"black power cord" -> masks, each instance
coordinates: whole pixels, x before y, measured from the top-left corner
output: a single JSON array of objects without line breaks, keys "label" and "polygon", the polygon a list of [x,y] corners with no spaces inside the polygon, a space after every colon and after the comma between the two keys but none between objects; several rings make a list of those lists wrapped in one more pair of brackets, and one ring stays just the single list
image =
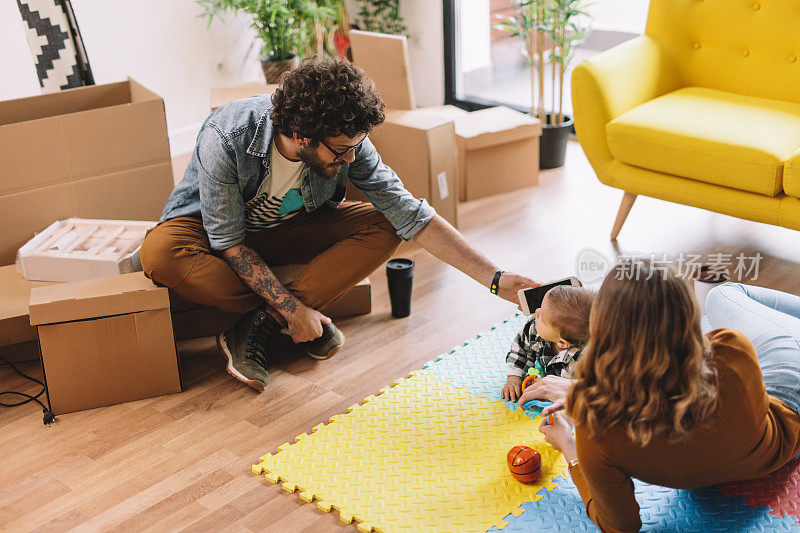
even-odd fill
[{"label": "black power cord", "polygon": [[16,395],[27,399],[14,403],[8,403],[0,402],[0,407],[14,407],[26,404],[32,401],[37,402],[43,409],[43,423],[48,426],[55,421],[55,416],[50,409],[46,406],[38,398],[47,391],[45,384],[41,381],[25,374],[18,369],[14,364],[2,357],[0,359],[7,364],[18,374],[22,377],[38,384],[42,386],[42,390],[37,394],[33,396],[25,393],[14,391],[0,391],[0,396],[7,395]]}]

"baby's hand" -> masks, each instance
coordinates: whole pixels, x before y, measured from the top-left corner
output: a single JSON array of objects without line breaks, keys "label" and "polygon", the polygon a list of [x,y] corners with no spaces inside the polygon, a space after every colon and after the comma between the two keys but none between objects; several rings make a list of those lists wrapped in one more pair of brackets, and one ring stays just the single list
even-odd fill
[{"label": "baby's hand", "polygon": [[517,401],[521,395],[523,378],[515,375],[509,375],[507,378],[507,382],[501,392],[502,399],[510,401]]}]

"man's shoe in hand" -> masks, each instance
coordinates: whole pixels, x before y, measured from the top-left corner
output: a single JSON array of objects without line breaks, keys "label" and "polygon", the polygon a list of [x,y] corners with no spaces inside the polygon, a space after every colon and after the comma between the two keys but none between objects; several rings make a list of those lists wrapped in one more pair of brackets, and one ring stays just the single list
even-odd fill
[{"label": "man's shoe in hand", "polygon": [[281,330],[278,324],[263,308],[259,307],[246,314],[230,329],[218,335],[217,340],[218,347],[227,359],[227,372],[236,379],[259,391],[264,391],[270,378],[267,370],[268,360],[268,354],[271,338]]},{"label": "man's shoe in hand", "polygon": [[315,359],[326,359],[331,357],[344,345],[345,339],[344,334],[332,324],[323,324],[323,332],[320,337],[314,340],[297,344],[306,354]]}]

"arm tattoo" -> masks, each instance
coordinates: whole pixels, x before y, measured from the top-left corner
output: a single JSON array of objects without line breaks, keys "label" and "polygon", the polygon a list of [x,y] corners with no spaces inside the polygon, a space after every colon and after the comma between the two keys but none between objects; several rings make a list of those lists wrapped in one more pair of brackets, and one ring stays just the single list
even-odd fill
[{"label": "arm tattoo", "polygon": [[250,248],[244,245],[240,245],[234,252],[226,258],[228,263],[247,286],[278,310],[293,313],[298,309],[299,302],[277,279],[264,262],[262,258]]}]

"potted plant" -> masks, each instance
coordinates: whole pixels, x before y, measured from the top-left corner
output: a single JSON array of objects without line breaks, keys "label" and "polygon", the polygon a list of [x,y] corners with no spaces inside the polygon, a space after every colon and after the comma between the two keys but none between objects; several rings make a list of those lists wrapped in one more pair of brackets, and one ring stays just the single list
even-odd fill
[{"label": "potted plant", "polygon": [[267,83],[277,83],[282,73],[298,65],[300,56],[316,53],[325,53],[325,33],[333,24],[339,11],[338,7],[343,0],[196,0],[205,9],[201,16],[206,17],[210,26],[214,16],[222,17],[225,12],[243,12],[252,15],[251,26],[256,32],[262,43],[260,59]]},{"label": "potted plant", "polygon": [[399,0],[356,0],[359,7],[358,15],[360,29],[365,31],[399,35],[405,35],[407,31],[404,21],[399,11]]},{"label": "potted plant", "polygon": [[[566,72],[574,56],[575,48],[585,37],[587,30],[578,23],[582,15],[588,17],[586,0],[516,0],[520,11],[515,15],[504,17],[496,27],[520,38],[524,44],[524,53],[531,67],[531,87],[532,95],[531,114],[537,117],[542,125],[542,136],[540,142],[540,168],[545,169],[563,166],[568,138],[573,122],[572,117],[563,113],[563,92]],[[552,96],[550,112],[545,111],[545,80],[547,63],[549,64],[552,86]]]}]

